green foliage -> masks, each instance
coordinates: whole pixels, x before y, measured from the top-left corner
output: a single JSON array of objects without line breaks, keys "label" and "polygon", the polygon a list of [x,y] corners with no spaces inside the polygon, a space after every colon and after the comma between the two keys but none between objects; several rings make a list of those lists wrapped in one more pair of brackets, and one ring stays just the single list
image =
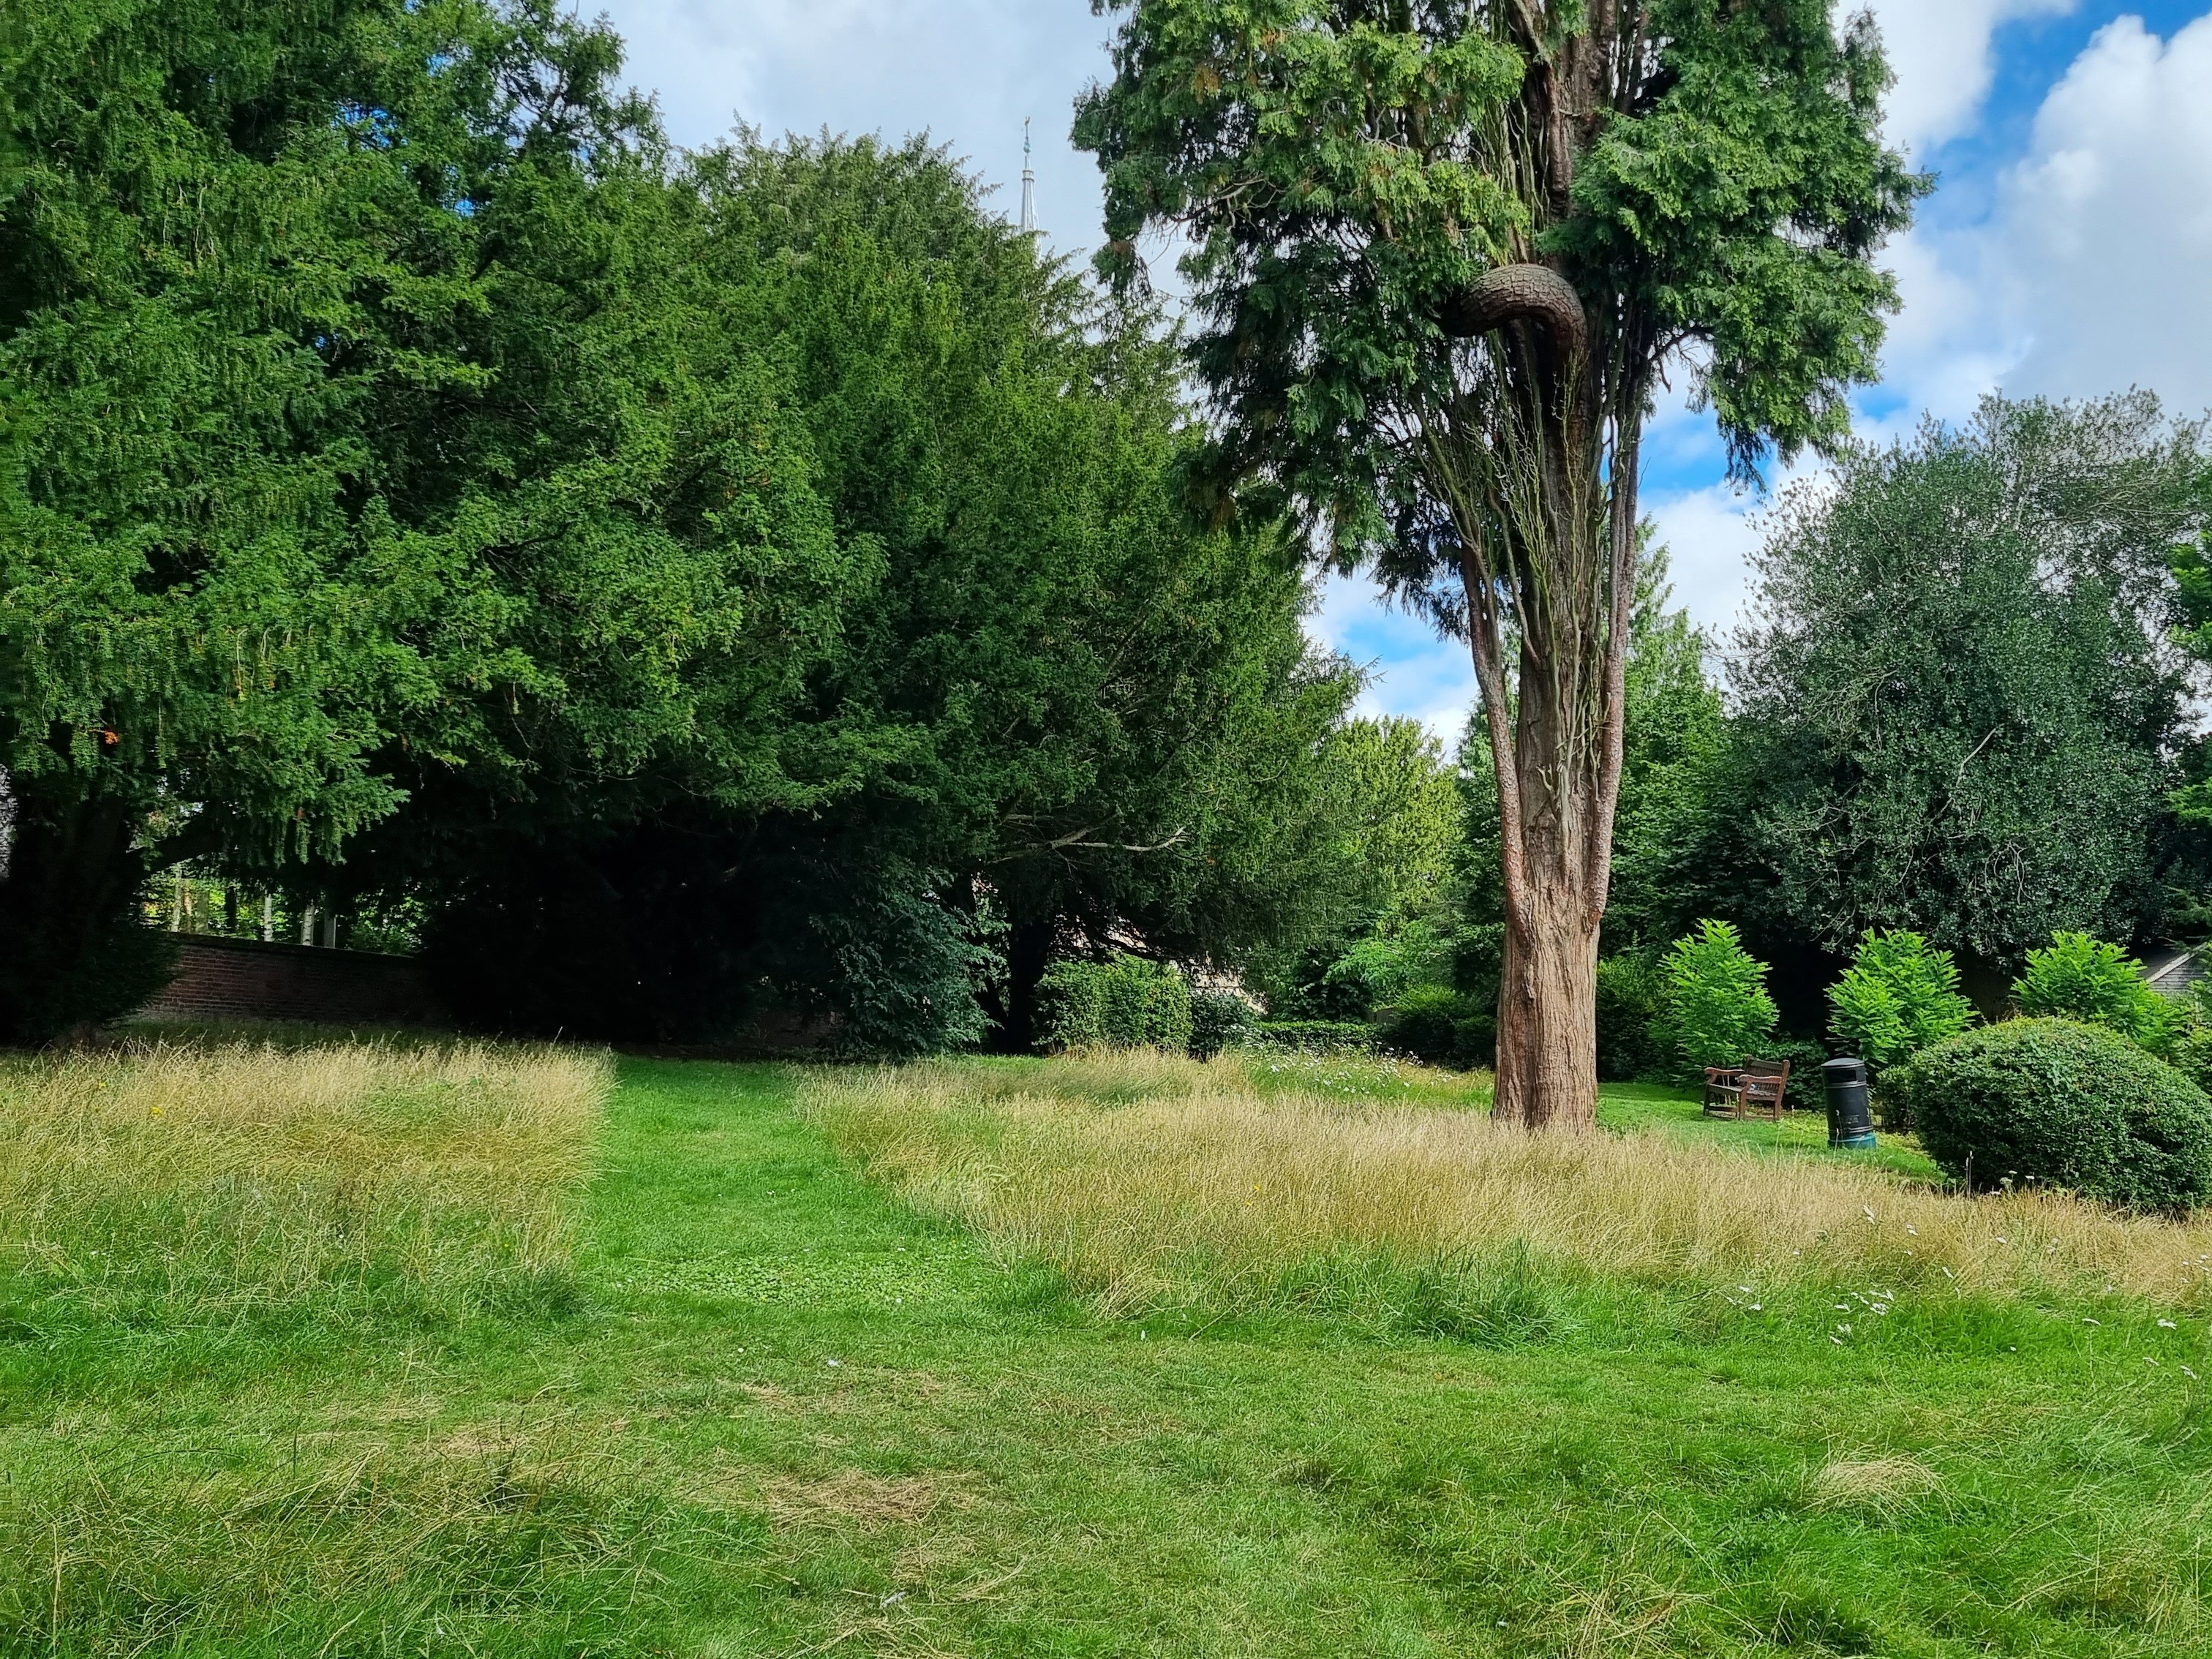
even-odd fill
[{"label": "green foliage", "polygon": [[2013,998],[2021,1012],[2030,1017],[2063,1018],[2103,1026],[2156,1053],[2166,1048],[2182,1018],[2181,1012],[2152,988],[2143,975],[2141,963],[2117,945],[2095,939],[2083,933],[2060,932],[2048,946],[2028,952],[2025,972],[2013,985]]},{"label": "green foliage", "polygon": [[1596,1025],[1599,1077],[1604,1082],[1623,1082],[1659,1079],[1674,1072],[1674,1057],[1665,1047],[1666,982],[1660,970],[1650,962],[1632,954],[1601,959],[1596,975]]},{"label": "green foliage", "polygon": [[1411,984],[1454,977],[1468,818],[1456,771],[1427,730],[1413,720],[1351,720],[1332,737],[1318,757],[1335,868],[1315,890],[1331,902],[1324,921],[1294,949],[1259,952],[1248,977],[1277,1017],[1364,1020]]},{"label": "green foliage", "polygon": [[1495,1006],[1443,984],[1423,984],[1407,988],[1379,1012],[1378,1027],[1382,1045],[1390,1050],[1434,1065],[1474,1070],[1492,1064],[1496,1036]]},{"label": "green foliage", "polygon": [[1664,1043],[1681,1077],[1696,1078],[1706,1066],[1737,1065],[1747,1057],[1760,1057],[1777,1023],[1778,1010],[1764,986],[1768,969],[1744,951],[1738,931],[1730,923],[1708,919],[1671,946],[1660,963],[1659,974],[1665,994]]},{"label": "green foliage", "polygon": [[1787,1061],[1791,1067],[1787,1103],[1797,1109],[1821,1109],[1825,1101],[1824,1079],[1821,1067],[1831,1056],[1829,1050],[1820,1043],[1784,1036],[1775,1036],[1760,1043],[1756,1057],[1770,1061]]},{"label": "green foliage", "polygon": [[1613,878],[1604,927],[1608,951],[1628,946],[1654,951],[1697,919],[1708,873],[1698,844],[1705,819],[1730,794],[1717,776],[1728,738],[1719,690],[1705,672],[1708,639],[1673,602],[1669,549],[1651,540],[1649,525],[1639,566],[1625,681],[1623,773],[1614,831]]},{"label": "green foliage", "polygon": [[[21,167],[0,203],[0,744],[29,869],[67,860],[83,872],[76,913],[107,915],[144,865],[192,858],[284,886],[343,885],[334,862],[374,829],[454,852],[488,819],[527,822],[532,797],[596,823],[659,799],[761,799],[808,807],[852,787],[854,756],[832,734],[791,747],[777,726],[833,632],[832,596],[870,580],[868,549],[840,543],[806,477],[803,441],[687,258],[690,222],[647,106],[615,91],[618,43],[541,1],[250,6],[223,0],[64,7],[0,38],[0,146]],[[64,983],[79,940],[46,924],[13,879],[0,884],[0,936]],[[81,818],[97,804],[119,805],[128,833],[83,836]]]},{"label": "green foliage", "polygon": [[988,1029],[975,995],[976,983],[996,963],[991,951],[971,937],[960,915],[933,901],[922,884],[893,881],[862,890],[834,908],[817,896],[810,922],[827,963],[791,989],[800,997],[810,988],[841,1017],[837,1046],[848,1054],[902,1058],[974,1046]]},{"label": "green foliage", "polygon": [[1120,953],[1103,963],[1064,959],[1048,969],[1040,985],[1039,1021],[1043,1047],[1053,1052],[1109,1048],[1152,1047],[1172,1053],[1188,1052],[1194,1039],[1194,1012],[1187,979],[1176,965]]},{"label": "green foliage", "polygon": [[[1425,7],[1389,12],[1267,0],[1144,0],[1129,4],[1116,43],[1117,78],[1085,100],[1075,133],[1106,170],[1108,268],[1128,271],[1148,226],[1179,225],[1191,241],[1183,265],[1203,321],[1193,359],[1225,414],[1231,471],[1266,470],[1316,509],[1342,543],[1374,540],[1383,520],[1419,514],[1395,435],[1401,417],[1457,406],[1456,356],[1435,320],[1486,269],[1540,250],[1562,262],[1588,301],[1613,295],[1632,383],[1642,384],[1662,344],[1707,343],[1692,372],[1741,463],[1771,439],[1788,452],[1841,436],[1845,386],[1874,376],[1881,313],[1895,306],[1893,284],[1869,257],[1925,186],[1880,144],[1878,98],[1887,74],[1875,41],[1858,30],[1839,43],[1822,8],[1637,4],[1616,26],[1649,51],[1621,72],[1635,82],[1574,171],[1571,199],[1553,195],[1536,160],[1511,148],[1519,102],[1589,22],[1580,8]],[[1406,537],[1391,556],[1413,582],[1452,556],[1436,539]]]},{"label": "green foliage", "polygon": [[1959,991],[1960,975],[1948,952],[1930,947],[1920,935],[1906,929],[1869,932],[1862,940],[1850,967],[1829,992],[1832,1030],[1846,1052],[1864,1060],[1876,1077],[1922,1048],[1960,1033],[1976,1022],[1976,1010]]},{"label": "green foliage", "polygon": [[2008,1182],[2063,1186],[2125,1207],[2160,1211],[2187,1209],[2212,1199],[2212,1100],[2183,1075],[2112,1030],[2065,1019],[2027,1018],[1967,1032],[1927,1048],[1893,1073],[1885,1086],[1901,1098],[1926,1149],[1950,1175],[1984,1189]]},{"label": "green foliage", "polygon": [[1418,919],[1388,924],[1351,945],[1322,975],[1330,1002],[1363,1018],[1398,1002],[1413,988],[1437,983],[1449,972],[1449,945],[1431,923]]},{"label": "green foliage", "polygon": [[1101,964],[1064,959],[1049,966],[1042,976],[1037,991],[1036,1029],[1039,1045],[1046,1053],[1078,1052],[1104,1047],[1103,969]]},{"label": "green foliage", "polygon": [[[640,434],[686,464],[683,443],[709,429],[738,471],[676,501],[693,532],[766,477],[791,488],[783,529],[759,501],[747,508],[749,565],[709,546],[702,557],[743,577],[745,628],[666,665],[695,698],[687,744],[633,747],[635,696],[581,697],[556,710],[526,704],[534,747],[528,773],[434,766],[394,822],[325,874],[332,884],[428,890],[445,915],[428,944],[480,1019],[603,1036],[703,1039],[740,1027],[764,1000],[834,1001],[856,987],[821,937],[900,872],[902,915],[951,910],[1004,951],[1004,967],[975,977],[1001,1045],[1029,1046],[1037,978],[1056,949],[1127,927],[1190,960],[1224,960],[1336,923],[1370,877],[1343,853],[1353,807],[1334,761],[1358,677],[1304,638],[1300,573],[1274,525],[1194,528],[1175,492],[1174,471],[1192,441],[1158,319],[1112,308],[985,209],[975,180],[926,143],[742,140],[700,157],[602,229],[635,282],[604,307],[596,289],[545,325],[604,372],[591,384],[639,409],[576,407],[562,429]],[[563,683],[591,686],[604,623],[591,608],[548,611],[541,637],[576,658]],[[661,386],[725,385],[732,404],[709,428],[673,405],[661,433]],[[533,359],[529,405],[569,410],[581,393]],[[523,988],[476,940],[528,938]],[[542,288],[549,306],[569,291],[553,270]],[[578,338],[595,319],[614,338]]]},{"label": "green foliage", "polygon": [[1759,937],[1793,929],[1840,953],[1869,929],[1909,927],[1991,981],[2057,930],[2130,936],[2158,901],[2154,881],[2170,748],[2180,732],[2179,684],[2163,659],[2155,608],[2173,543],[2198,511],[2204,458],[2199,428],[2165,424],[2154,398],[2139,393],[2079,406],[1990,399],[1962,431],[1929,424],[1911,441],[1842,457],[1833,485],[1786,496],[1761,563],[1757,626],[1735,670],[1741,708],[1729,774],[1713,791],[1712,821],[1682,867],[1761,874],[1735,913],[1760,920]]},{"label": "green foliage", "polygon": [[1372,1053],[1378,1045],[1375,1027],[1363,1023],[1317,1020],[1262,1022],[1257,1026],[1258,1036],[1263,1043],[1309,1054],[1358,1054]]},{"label": "green foliage", "polygon": [[1190,995],[1191,1024],[1190,1051],[1194,1057],[1208,1060],[1250,1040],[1256,1033],[1256,1018],[1250,1004],[1245,998],[1233,992],[1209,989],[1194,991]]},{"label": "green foliage", "polygon": [[2171,1034],[2160,1055],[2201,1088],[2212,1095],[2212,981],[2201,981],[2191,987],[2186,999],[2174,1014]]}]

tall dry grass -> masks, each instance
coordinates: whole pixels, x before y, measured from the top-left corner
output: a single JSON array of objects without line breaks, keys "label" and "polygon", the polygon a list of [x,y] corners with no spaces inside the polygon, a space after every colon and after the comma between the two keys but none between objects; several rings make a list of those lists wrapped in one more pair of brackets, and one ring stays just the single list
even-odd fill
[{"label": "tall dry grass", "polygon": [[0,1265],[96,1316],[141,1311],[205,1319],[336,1292],[404,1298],[451,1312],[541,1281],[568,1261],[570,1197],[583,1174],[612,1073],[605,1057],[565,1050],[471,1044],[415,1047],[354,1042],[293,1050],[243,1043],[208,1048],[172,1046],[0,1065]]},{"label": "tall dry grass", "polygon": [[1474,1112],[1255,1091],[1241,1070],[1138,1054],[1061,1062],[1048,1069],[993,1068],[953,1062],[816,1074],[802,1086],[804,1109],[906,1198],[1060,1268],[1110,1310],[1190,1297],[1237,1305],[1275,1297],[1303,1263],[1366,1258],[1424,1273],[1528,1258],[1613,1279],[1776,1288],[1797,1281],[1946,1285],[1994,1295],[2112,1288],[2178,1308],[2211,1301],[2212,1225],[2123,1216],[2063,1195],[2039,1193],[1967,1199],[1854,1163],[1732,1152],[1673,1137],[1662,1130],[1546,1138],[1498,1128]]}]

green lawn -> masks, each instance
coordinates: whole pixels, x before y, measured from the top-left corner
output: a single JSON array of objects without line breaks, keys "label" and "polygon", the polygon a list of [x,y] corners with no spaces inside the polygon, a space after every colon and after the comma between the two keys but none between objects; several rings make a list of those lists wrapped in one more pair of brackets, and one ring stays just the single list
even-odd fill
[{"label": "green lawn", "polygon": [[[216,1316],[182,1327],[100,1322],[23,1274],[0,1284],[0,1654],[228,1656],[1057,1655],[2203,1655],[2212,1649],[2199,1572],[2212,1473],[2201,1391],[2179,1368],[2208,1369],[2203,1321],[2159,1327],[2153,1310],[1899,1305],[1846,1348],[1816,1319],[1717,1319],[1705,1303],[1620,1288],[1607,1318],[1548,1322],[1501,1346],[1396,1339],[1309,1316],[1184,1328],[1097,1318],[1048,1277],[890,1202],[793,1114],[790,1077],[773,1069],[635,1061],[623,1066],[571,1286],[458,1322],[374,1310],[344,1320]],[[1608,1120],[1663,1116],[1689,1134],[1773,1135],[1772,1126],[1707,1125],[1663,1093],[1609,1091]]]},{"label": "green lawn", "polygon": [[1753,1117],[1741,1121],[1705,1115],[1700,1091],[1645,1084],[1605,1085],[1601,1090],[1600,1121],[1608,1127],[1625,1130],[1656,1125],[1686,1139],[1794,1154],[1842,1158],[1918,1179],[1940,1182],[1941,1171],[1911,1138],[1881,1133],[1876,1148],[1854,1152],[1831,1152],[1824,1102],[1814,1093],[1801,1102],[1793,1088],[1791,1101],[1818,1109],[1789,1110],[1778,1125],[1771,1119]]}]

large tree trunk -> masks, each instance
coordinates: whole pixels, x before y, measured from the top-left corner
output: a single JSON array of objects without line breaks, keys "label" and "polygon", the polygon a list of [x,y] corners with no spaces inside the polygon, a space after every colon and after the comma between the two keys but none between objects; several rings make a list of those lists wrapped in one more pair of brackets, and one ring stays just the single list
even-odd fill
[{"label": "large tree trunk", "polygon": [[1599,930],[1587,923],[1588,897],[1571,879],[1548,893],[1540,884],[1533,895],[1536,925],[1526,939],[1509,927],[1498,1023],[1494,1121],[1529,1129],[1592,1127],[1595,1124],[1597,1088],[1595,998]]},{"label": "large tree trunk", "polygon": [[1594,856],[1594,837],[1609,833],[1610,811],[1604,811],[1602,751],[1579,739],[1575,708],[1589,705],[1595,688],[1562,687],[1524,651],[1512,755],[1515,787],[1500,791],[1502,843],[1515,849],[1506,872],[1508,927],[1498,1012],[1494,1115],[1497,1121],[1529,1128],[1594,1127],[1596,1105],[1595,975],[1603,898],[1592,884],[1604,873]]},{"label": "large tree trunk", "polygon": [[[1565,280],[1545,268],[1511,266],[1492,272],[1452,318],[1455,329],[1499,332],[1502,370],[1518,410],[1492,433],[1449,434],[1431,449],[1437,480],[1452,506],[1462,544],[1467,623],[1497,773],[1507,932],[1498,1028],[1496,1121],[1531,1128],[1593,1128],[1596,1120],[1595,971],[1625,743],[1625,672],[1636,562],[1638,405],[1607,413],[1589,370],[1579,310]],[[1504,656],[1517,643],[1517,672],[1509,683]]]}]

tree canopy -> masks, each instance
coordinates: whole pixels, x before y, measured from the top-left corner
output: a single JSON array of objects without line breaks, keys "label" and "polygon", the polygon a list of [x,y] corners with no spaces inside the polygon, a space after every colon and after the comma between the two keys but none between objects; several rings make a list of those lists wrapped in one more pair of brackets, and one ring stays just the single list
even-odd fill
[{"label": "tree canopy", "polygon": [[355,0],[277,8],[224,0],[72,1],[0,22],[0,755],[9,818],[0,894],[0,1029],[32,1036],[133,1006],[162,971],[137,912],[147,872],[185,860],[332,906],[400,899],[426,907],[428,951],[469,1012],[502,1022],[662,1036],[722,1030],[765,1003],[818,1009],[863,1041],[970,1039],[1009,927],[1051,951],[1134,927],[1158,951],[1224,957],[1329,911],[1340,790],[1326,779],[1356,679],[1303,637],[1304,574],[1269,514],[1209,531],[1186,518],[1173,481],[1195,441],[1158,320],[1102,296],[986,210],[973,179],[924,143],[739,140],[698,157],[672,152],[647,106],[618,92],[619,42],[540,0]]},{"label": "tree canopy", "polygon": [[1776,880],[1774,901],[1796,929],[1838,953],[1869,929],[1910,927],[1959,957],[1970,981],[2011,968],[2062,928],[2130,938],[2154,903],[2159,825],[2181,718],[2177,665],[2166,648],[2165,566],[2203,508],[2204,464],[2198,428],[2165,423],[2153,398],[2138,394],[2079,406],[1990,399],[1962,429],[1928,423],[1911,441],[1848,452],[1831,488],[1796,492],[1780,507],[1737,672],[1747,766],[1760,781],[1753,822]]}]

